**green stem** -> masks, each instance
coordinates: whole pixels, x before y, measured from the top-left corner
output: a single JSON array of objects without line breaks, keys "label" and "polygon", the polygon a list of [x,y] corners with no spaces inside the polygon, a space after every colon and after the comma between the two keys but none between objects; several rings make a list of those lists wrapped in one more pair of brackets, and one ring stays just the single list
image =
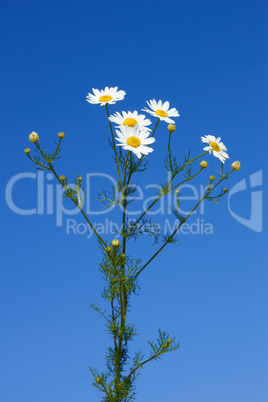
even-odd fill
[{"label": "green stem", "polygon": [[[121,266],[120,279],[119,286],[120,304],[121,326],[121,332],[119,336],[118,347],[116,351],[116,383],[118,384],[120,381],[121,372],[120,371],[120,365],[122,350],[123,339],[123,335],[125,327],[127,307],[127,294],[125,284],[125,268],[124,263]],[[130,155],[130,151],[129,151],[126,158],[124,174],[123,188],[121,192],[123,209],[122,225],[123,241],[122,250],[122,254],[125,254],[126,250],[126,238],[124,234],[125,230],[126,216],[126,193],[129,183],[131,175],[131,171],[127,181],[127,174],[128,162]],[[119,394],[117,397],[119,401]]]},{"label": "green stem", "polygon": [[171,131],[169,131],[168,147],[168,156],[169,158],[170,170],[173,178],[174,175],[172,163],[171,153],[171,149],[170,145],[171,141]]},{"label": "green stem", "polygon": [[160,356],[162,352],[158,352],[160,353],[156,354],[150,358],[139,364],[139,366],[132,370],[129,375],[125,378],[125,381],[131,377],[137,370],[147,363]]},{"label": "green stem", "polygon": [[27,155],[28,158],[34,163],[38,166],[39,166],[44,169],[47,170],[51,170],[49,168],[42,164],[37,162],[36,161],[32,159],[30,155]]},{"label": "green stem", "polygon": [[157,123],[156,122],[155,127],[151,137],[154,137],[156,130],[160,121],[160,118],[158,118]]},{"label": "green stem", "polygon": [[[135,166],[135,170],[136,169],[140,166],[142,162],[145,158],[147,156],[143,155],[139,160]],[[154,137],[156,130],[160,121],[160,120],[158,117],[157,124],[156,122],[155,127],[151,136],[152,137]]]},{"label": "green stem", "polygon": [[[148,212],[157,202],[164,194],[162,192],[149,206],[142,214],[137,220],[128,233],[129,236],[140,221]],[[167,185],[168,188],[172,182],[179,172],[185,167],[189,164],[208,153],[208,151],[206,151],[206,152],[196,157],[190,161],[187,162],[177,173],[172,176]],[[174,187],[167,192],[167,194],[169,193],[176,188],[194,177],[202,171],[204,169],[200,169],[198,172],[189,179],[189,178],[184,180]]]},{"label": "green stem", "polygon": [[117,168],[119,183],[119,185],[121,185],[120,170],[119,162],[116,147],[115,142],[114,135],[112,127],[112,125],[109,118],[110,116],[108,108],[108,104],[106,102],[106,108],[109,124],[111,133],[113,148],[115,156],[115,159]]},{"label": "green stem", "polygon": [[[61,185],[66,191],[68,190],[67,186],[65,186],[58,176],[53,167],[52,163],[46,156],[43,152],[39,144],[40,143],[35,143],[36,146],[39,151],[48,164],[49,166],[49,168],[45,167],[42,165],[41,166],[52,172],[58,181]],[[97,232],[85,213],[81,206],[71,198],[69,197],[75,204],[79,209],[89,225],[93,231],[96,235],[100,242],[104,247],[107,247],[107,244],[105,242]],[[59,142],[57,148],[58,148],[61,141],[61,138]],[[31,157],[30,158],[33,162],[37,164]]]},{"label": "green stem", "polygon": [[[223,177],[222,177],[216,185],[210,189],[208,191],[204,196],[195,206],[186,217],[182,220],[178,226],[173,232],[170,237],[174,237],[174,236],[180,228],[187,220],[201,203],[219,184],[231,174],[233,170],[232,171],[228,173]],[[169,242],[168,239],[158,250],[147,262],[136,274],[132,280],[135,281],[135,280],[140,274],[153,260],[165,247]]]},{"label": "green stem", "polygon": [[170,191],[171,192],[176,189],[176,188],[180,186],[186,182],[193,179],[195,177],[205,169],[201,168],[198,172],[188,178],[187,178],[183,181],[171,188]]},{"label": "green stem", "polygon": [[[99,240],[101,244],[105,247],[107,247],[107,245],[95,229],[93,225],[88,218],[86,214],[82,208],[79,204],[69,197],[76,205],[79,209],[87,222]],[[48,162],[50,169],[58,181],[65,190],[68,190],[68,187],[64,185],[58,176],[53,167],[51,162]]]}]

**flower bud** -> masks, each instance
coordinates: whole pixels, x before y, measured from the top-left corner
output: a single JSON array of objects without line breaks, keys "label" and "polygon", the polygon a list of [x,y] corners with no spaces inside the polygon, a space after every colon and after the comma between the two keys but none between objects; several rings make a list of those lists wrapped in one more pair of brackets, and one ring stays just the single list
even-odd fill
[{"label": "flower bud", "polygon": [[167,348],[168,346],[167,342],[166,344],[163,344],[163,349]]},{"label": "flower bud", "polygon": [[76,179],[80,182],[82,181],[82,177],[80,176]]},{"label": "flower bud", "polygon": [[97,383],[102,384],[103,382],[103,380],[99,377],[97,377],[96,380]]},{"label": "flower bud", "polygon": [[179,191],[181,190],[177,189],[175,191],[176,194],[179,194]]},{"label": "flower bud", "polygon": [[176,131],[176,125],[170,123],[167,128],[169,128],[167,129],[171,132],[169,133]]},{"label": "flower bud", "polygon": [[170,339],[167,339],[167,344],[169,345],[173,342],[172,339],[168,338]]},{"label": "flower bud", "polygon": [[228,189],[226,188],[222,191],[224,191],[224,193],[228,193]]},{"label": "flower bud", "polygon": [[211,175],[210,177],[210,181],[214,181],[215,180],[215,176]]},{"label": "flower bud", "polygon": [[61,175],[60,178],[61,181],[65,181],[66,179],[67,178],[63,175]]},{"label": "flower bud", "polygon": [[127,257],[125,256],[127,255],[123,254],[121,255],[122,259],[125,259]]},{"label": "flower bud", "polygon": [[108,254],[111,250],[111,247],[109,246],[108,245],[105,249],[105,250]]},{"label": "flower bud", "polygon": [[236,162],[233,162],[231,166],[233,170],[238,171],[240,170],[241,165],[239,161],[234,161]]},{"label": "flower bud", "polygon": [[26,155],[30,154],[30,148],[25,148],[27,149],[24,149],[25,154],[28,154]]},{"label": "flower bud", "polygon": [[59,132],[58,135],[59,138],[62,139],[66,136],[65,135],[63,132]]},{"label": "flower bud", "polygon": [[203,169],[208,167],[208,165],[207,161],[204,161],[204,160],[200,162],[200,167]]},{"label": "flower bud", "polygon": [[36,143],[39,139],[39,137],[37,133],[36,132],[32,132],[29,136],[29,141],[33,143]]},{"label": "flower bud", "polygon": [[117,239],[113,239],[111,243],[112,246],[116,248],[120,246],[120,241]]}]

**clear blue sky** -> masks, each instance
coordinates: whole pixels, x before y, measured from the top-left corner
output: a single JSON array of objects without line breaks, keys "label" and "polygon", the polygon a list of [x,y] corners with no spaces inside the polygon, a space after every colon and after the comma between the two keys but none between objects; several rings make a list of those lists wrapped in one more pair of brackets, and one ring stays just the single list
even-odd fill
[{"label": "clear blue sky", "polygon": [[[59,130],[66,133],[61,160],[56,163],[58,171],[70,177],[97,172],[114,174],[111,152],[107,142],[108,128],[104,108],[86,103],[85,96],[93,88],[117,86],[127,92],[125,100],[111,107],[111,112],[144,108],[146,100],[153,98],[167,100],[180,111],[173,146],[180,157],[191,147],[194,156],[202,151],[200,136],[208,134],[221,136],[228,149],[231,161],[239,159],[242,165],[241,171],[231,177],[229,189],[244,179],[248,188],[232,196],[231,207],[234,213],[249,220],[251,203],[250,176],[264,168],[267,156],[267,2],[263,0],[190,1],[81,1],[23,1],[1,0],[1,200],[1,383],[0,397],[3,402],[96,402],[100,394],[91,387],[90,366],[104,368],[104,347],[110,344],[109,336],[103,331],[103,322],[95,312],[89,309],[90,303],[102,303],[100,295],[103,283],[96,264],[102,259],[94,238],[66,233],[66,216],[57,228],[55,213],[24,216],[12,212],[5,200],[5,189],[11,178],[20,173],[35,173],[35,167],[25,157],[23,149],[29,145],[28,136],[31,131],[38,131],[43,145],[51,147]],[[130,317],[136,324],[139,334],[132,349],[148,351],[147,342],[155,337],[159,327],[171,333],[182,345],[178,351],[168,354],[160,361],[147,366],[138,381],[137,402],[264,402],[268,400],[267,371],[267,226],[259,233],[241,224],[230,214],[226,197],[221,204],[206,203],[204,215],[194,216],[213,224],[213,235],[181,235],[179,243],[168,247],[140,278],[141,294],[134,299]],[[162,123],[159,129],[154,153],[150,157],[150,171],[143,175],[142,184],[162,182],[166,179],[162,161],[167,141],[166,125]],[[14,185],[13,198],[18,207],[28,209],[36,207],[36,180],[24,179]],[[148,258],[153,250],[150,239],[132,244],[130,251],[138,257]],[[92,206],[102,183],[94,180],[91,190]],[[208,160],[213,175],[218,167],[217,160],[211,156]],[[48,186],[56,182],[45,177],[44,182],[47,195]],[[91,216],[94,222],[103,221],[105,217]],[[206,184],[205,172],[198,184]],[[75,220],[83,222],[82,217],[75,215]],[[254,191],[264,191],[259,184]],[[186,209],[192,202],[184,200]]]}]

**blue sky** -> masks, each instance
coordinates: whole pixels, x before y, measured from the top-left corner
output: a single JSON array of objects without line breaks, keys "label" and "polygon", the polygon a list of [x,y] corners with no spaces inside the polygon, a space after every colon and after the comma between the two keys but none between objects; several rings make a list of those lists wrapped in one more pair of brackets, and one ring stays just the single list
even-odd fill
[{"label": "blue sky", "polygon": [[[92,303],[102,303],[100,295],[103,284],[97,265],[101,257],[94,238],[67,232],[67,217],[63,216],[63,226],[56,226],[56,213],[48,214],[46,197],[44,214],[22,215],[13,212],[5,198],[5,189],[15,175],[36,172],[34,167],[25,157],[23,149],[29,145],[28,136],[31,131],[37,131],[44,146],[51,148],[59,130],[66,133],[61,160],[57,161],[57,170],[69,177],[94,173],[115,174],[111,153],[107,140],[109,132],[104,108],[86,103],[86,95],[93,88],[116,86],[126,91],[126,98],[110,108],[111,112],[126,110],[141,110],[150,98],[168,100],[180,113],[173,139],[173,148],[181,159],[190,147],[194,156],[202,152],[201,135],[210,134],[221,137],[228,149],[230,161],[241,160],[242,168],[228,183],[230,190],[241,181],[246,184],[246,189],[232,195],[230,202],[232,212],[245,219],[250,219],[253,194],[265,189],[250,177],[256,172],[259,180],[267,158],[267,2],[261,1],[136,1],[24,1],[1,0],[1,126],[2,140],[1,211],[2,253],[1,282],[1,399],[6,402],[82,402],[98,400],[99,394],[92,387],[88,366],[104,368],[104,348],[110,344],[109,336],[103,331],[103,321],[88,307]],[[147,342],[155,337],[159,328],[167,331],[182,344],[180,349],[145,367],[137,385],[137,401],[204,402],[266,402],[268,397],[267,380],[267,235],[264,215],[262,232],[257,232],[238,222],[228,210],[227,196],[220,205],[209,203],[193,219],[213,224],[213,235],[180,235],[178,244],[169,246],[140,277],[141,294],[133,299],[130,319],[135,322],[139,335],[131,349],[148,351]],[[162,162],[167,144],[166,124],[161,122],[150,160],[150,170],[141,177],[141,185],[164,182],[166,177]],[[14,203],[21,209],[36,208],[37,181],[29,178],[18,181],[14,186],[12,195]],[[145,260],[154,252],[150,238],[130,245],[129,252]],[[92,209],[99,207],[95,201],[100,186],[108,184],[102,180],[92,179],[90,194]],[[56,207],[55,189],[56,181],[44,176],[45,197],[54,188],[53,201]],[[212,156],[208,158],[210,174],[214,174],[220,166]],[[197,189],[207,183],[205,173],[196,183]],[[258,218],[262,214],[259,200],[253,208]],[[93,222],[103,222],[106,216],[92,216]],[[106,217],[114,220],[117,213],[111,212]],[[184,200],[185,210],[193,202]],[[83,223],[82,217],[76,216],[77,223]],[[193,194],[186,188],[184,196]],[[257,185],[250,189],[250,180]]]}]

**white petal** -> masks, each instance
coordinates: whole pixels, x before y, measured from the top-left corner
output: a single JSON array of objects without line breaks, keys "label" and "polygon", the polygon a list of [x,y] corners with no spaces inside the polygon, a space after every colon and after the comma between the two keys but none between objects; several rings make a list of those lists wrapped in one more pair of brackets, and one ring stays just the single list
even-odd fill
[{"label": "white petal", "polygon": [[151,144],[155,142],[155,138],[151,137],[146,139],[145,138],[142,142],[142,146],[143,144],[146,145]]},{"label": "white petal", "polygon": [[162,107],[162,108],[164,111],[168,111],[169,107],[169,103],[168,101],[164,102],[163,106]]}]

